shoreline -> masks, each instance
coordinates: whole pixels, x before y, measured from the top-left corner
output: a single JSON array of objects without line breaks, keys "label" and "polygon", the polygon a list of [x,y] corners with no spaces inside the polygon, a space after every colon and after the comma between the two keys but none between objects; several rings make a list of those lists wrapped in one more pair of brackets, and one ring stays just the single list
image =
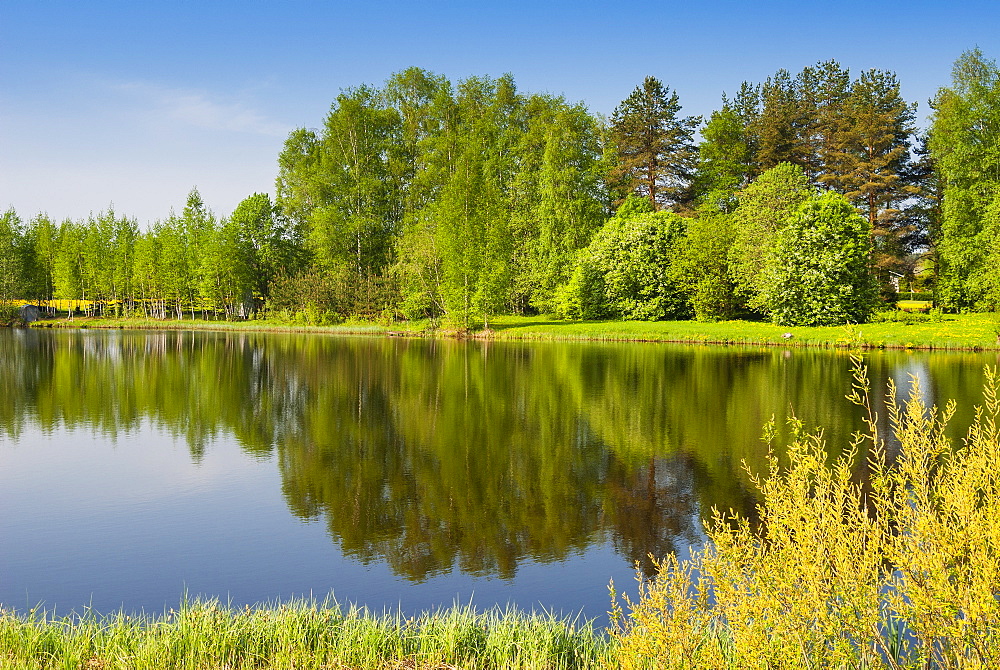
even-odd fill
[{"label": "shoreline", "polygon": [[690,321],[639,322],[635,321],[558,321],[543,317],[501,317],[492,322],[489,330],[467,331],[435,327],[428,321],[399,322],[388,325],[363,321],[353,321],[332,325],[309,325],[267,320],[221,321],[194,319],[118,319],[87,317],[45,319],[31,323],[29,328],[44,329],[185,330],[194,331],[301,333],[414,338],[467,339],[498,341],[563,341],[624,342],[724,346],[777,346],[789,348],[810,348],[875,350],[879,349],[971,352],[1000,351],[1000,324],[994,314],[947,315],[939,321],[887,322],[841,326],[785,327],[768,323],[739,320],[709,323]]},{"label": "shoreline", "polygon": [[363,607],[309,599],[231,607],[215,599],[191,601],[158,615],[117,613],[102,615],[86,610],[61,617],[39,608],[20,613],[0,607],[0,668],[77,668],[99,670],[157,670],[161,668],[304,669],[342,668],[348,670],[373,668],[400,669],[475,668],[597,670],[617,663],[618,646],[608,633],[583,618],[509,608],[481,610],[460,604],[407,617],[398,611],[379,614]]}]

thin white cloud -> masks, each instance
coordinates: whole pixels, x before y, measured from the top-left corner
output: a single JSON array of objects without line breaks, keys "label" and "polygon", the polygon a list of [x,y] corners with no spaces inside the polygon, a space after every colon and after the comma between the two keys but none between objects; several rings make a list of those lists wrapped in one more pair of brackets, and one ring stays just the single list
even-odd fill
[{"label": "thin white cloud", "polygon": [[285,137],[289,131],[289,127],[268,118],[263,114],[240,101],[223,100],[202,91],[172,88],[149,82],[129,82],[112,86],[117,90],[138,96],[150,116],[158,115],[192,127],[214,130],[245,133],[274,137]]}]

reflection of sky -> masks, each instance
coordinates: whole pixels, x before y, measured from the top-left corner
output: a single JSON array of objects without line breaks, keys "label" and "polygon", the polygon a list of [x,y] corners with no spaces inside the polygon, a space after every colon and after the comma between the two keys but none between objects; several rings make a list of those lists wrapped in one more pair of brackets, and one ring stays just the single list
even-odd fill
[{"label": "reflection of sky", "polygon": [[929,406],[936,404],[929,366],[925,356],[915,356],[911,354],[900,363],[892,368],[891,375],[897,389],[897,400],[904,405],[911,399],[914,388],[918,389],[924,403]]},{"label": "reflection of sky", "polygon": [[231,440],[219,439],[196,464],[183,444],[145,424],[137,433],[119,436],[116,446],[86,430],[57,430],[48,436],[26,433],[16,444],[0,439],[0,552],[0,604],[20,609],[42,603],[63,612],[89,605],[102,612],[123,607],[158,612],[177,605],[183,593],[212,595],[239,605],[312,594],[319,599],[332,592],[342,602],[358,602],[378,611],[400,607],[408,613],[470,600],[479,608],[514,603],[525,609],[542,608],[603,618],[609,606],[607,584],[613,578],[619,591],[634,592],[634,574],[608,541],[556,562],[522,561],[514,580],[470,576],[454,570],[413,584],[395,575],[384,561],[363,564],[340,554],[322,521],[303,522],[290,516],[274,459],[251,459]]}]

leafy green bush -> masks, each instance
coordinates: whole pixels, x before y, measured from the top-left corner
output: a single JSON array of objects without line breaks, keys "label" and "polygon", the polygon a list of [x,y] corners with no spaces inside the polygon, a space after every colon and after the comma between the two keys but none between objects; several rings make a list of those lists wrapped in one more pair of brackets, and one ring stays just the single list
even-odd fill
[{"label": "leafy green bush", "polygon": [[0,303],[0,327],[24,326],[25,323],[20,313],[18,305]]},{"label": "leafy green bush", "polygon": [[556,312],[561,318],[591,320],[603,318],[607,313],[604,296],[604,281],[603,276],[592,261],[584,257],[575,266],[568,283],[557,288],[555,295],[555,302]]},{"label": "leafy green bush", "polygon": [[869,224],[841,194],[830,192],[809,198],[778,234],[774,256],[768,261],[761,287],[761,303],[775,324],[788,326],[814,326],[864,322],[870,317],[878,300],[878,287],[869,269],[871,249]]},{"label": "leafy green bush", "polygon": [[[596,233],[589,246],[581,252],[569,282],[558,289],[557,309],[567,314],[590,314],[630,320],[662,320],[690,316],[684,293],[676,282],[671,267],[686,229],[686,223],[679,215],[667,212],[619,215],[611,219]],[[630,200],[621,209],[633,206]]]},{"label": "leafy green bush", "polygon": [[696,320],[704,322],[720,321],[732,318],[737,308],[737,301],[727,252],[733,244],[733,226],[730,218],[718,212],[704,211],[699,217],[689,222],[686,235],[679,245],[679,256],[672,264],[671,270],[677,283],[687,295]]},{"label": "leafy green bush", "polygon": [[724,276],[717,274],[705,274],[695,286],[690,299],[691,306],[694,311],[696,320],[703,322],[721,321],[732,317],[734,312],[734,302],[732,285]]},{"label": "leafy green bush", "polygon": [[739,203],[732,216],[732,243],[728,251],[728,264],[737,295],[751,308],[757,310],[763,309],[759,303],[765,277],[765,271],[772,263],[776,250],[775,240],[802,203],[812,197],[813,191],[808,177],[799,166],[784,162],[764,172],[738,194]]}]

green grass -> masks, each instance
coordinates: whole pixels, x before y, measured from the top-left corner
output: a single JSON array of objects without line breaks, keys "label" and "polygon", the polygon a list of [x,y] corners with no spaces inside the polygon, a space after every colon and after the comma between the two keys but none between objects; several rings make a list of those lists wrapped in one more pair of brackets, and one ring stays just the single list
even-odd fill
[{"label": "green grass", "polygon": [[614,641],[587,622],[544,614],[530,614],[515,610],[479,612],[465,605],[408,618],[398,614],[376,615],[363,608],[343,608],[335,602],[300,601],[242,609],[224,607],[216,601],[196,601],[159,616],[97,615],[90,613],[60,617],[39,610],[21,614],[0,610],[0,668],[78,669],[85,670],[148,670],[165,668],[246,669],[395,668],[566,669],[603,667],[613,652]]},{"label": "green grass", "polygon": [[690,321],[648,322],[566,322],[537,317],[502,317],[492,327],[496,339],[560,340],[604,340],[805,346],[825,346],[883,348],[962,349],[998,349],[998,318],[992,314],[970,314],[966,315],[944,315],[939,322],[929,319],[912,323],[890,322],[824,327],[788,327],[759,322],[738,320],[709,323]]},{"label": "green grass", "polygon": [[[844,326],[816,327],[788,327],[753,321],[737,320],[709,323],[690,321],[643,322],[639,321],[564,321],[544,316],[526,317],[510,316],[498,317],[492,322],[488,333],[472,332],[470,336],[506,340],[566,340],[627,341],[837,347],[938,349],[945,350],[1000,350],[1000,323],[996,314],[967,314],[963,315],[943,315],[935,319],[925,315],[912,315],[903,320]],[[432,323],[426,320],[385,324],[362,321],[351,321],[331,326],[310,326],[270,320],[230,321],[131,319],[77,319],[60,319],[35,323],[35,327],[228,330],[274,332],[312,332],[347,335],[453,336],[460,333],[443,329],[435,330]]]}]

